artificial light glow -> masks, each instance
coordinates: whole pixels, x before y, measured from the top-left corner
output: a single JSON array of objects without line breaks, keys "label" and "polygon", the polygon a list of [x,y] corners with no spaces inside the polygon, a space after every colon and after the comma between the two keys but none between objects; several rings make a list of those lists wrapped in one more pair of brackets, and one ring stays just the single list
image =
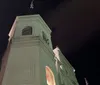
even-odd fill
[{"label": "artificial light glow", "polygon": [[60,61],[59,52],[59,48],[57,46],[53,51],[55,55],[55,58],[56,56],[59,61]]},{"label": "artificial light glow", "polygon": [[63,70],[62,64],[61,66],[60,64],[60,68]]},{"label": "artificial light glow", "polygon": [[73,69],[73,72],[75,72],[75,69]]},{"label": "artificial light glow", "polygon": [[54,75],[51,69],[47,66],[46,66],[45,70],[46,68],[46,74],[47,84],[50,85],[56,85]]}]

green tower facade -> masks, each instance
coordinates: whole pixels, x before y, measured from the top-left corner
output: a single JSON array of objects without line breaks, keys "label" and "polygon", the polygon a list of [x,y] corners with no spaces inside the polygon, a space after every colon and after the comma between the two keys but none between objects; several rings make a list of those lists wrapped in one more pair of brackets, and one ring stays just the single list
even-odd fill
[{"label": "green tower facade", "polygon": [[41,17],[41,16],[37,14],[38,15],[33,15],[17,16],[10,32],[9,35],[10,36],[9,41],[11,41],[11,48],[9,53],[6,67],[2,82],[2,85],[78,85],[77,79],[76,79],[74,71],[73,73],[73,68],[70,64],[65,58],[58,47],[53,50],[52,48],[51,35],[51,31],[50,29]]}]

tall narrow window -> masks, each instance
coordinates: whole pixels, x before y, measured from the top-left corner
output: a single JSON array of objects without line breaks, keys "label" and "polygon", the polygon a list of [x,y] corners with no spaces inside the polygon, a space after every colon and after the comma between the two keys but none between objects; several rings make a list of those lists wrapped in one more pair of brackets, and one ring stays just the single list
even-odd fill
[{"label": "tall narrow window", "polygon": [[26,26],[22,31],[22,35],[32,35],[32,27],[30,26]]},{"label": "tall narrow window", "polygon": [[51,69],[47,66],[46,65],[45,71],[46,69],[46,73],[47,85],[56,85],[55,78],[55,77]]}]

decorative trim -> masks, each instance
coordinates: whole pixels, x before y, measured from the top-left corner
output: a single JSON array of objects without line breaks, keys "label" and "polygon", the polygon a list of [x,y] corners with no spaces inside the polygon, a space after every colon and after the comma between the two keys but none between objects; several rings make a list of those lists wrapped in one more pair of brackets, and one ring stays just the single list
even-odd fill
[{"label": "decorative trim", "polygon": [[42,48],[45,52],[53,56],[52,59],[54,62],[54,54],[52,50],[44,40],[39,36],[34,36],[36,37],[32,36],[23,36],[21,37],[14,38],[12,39],[12,43],[11,47],[14,48],[24,47],[29,46],[27,47],[31,46],[29,47],[34,46],[38,46]]},{"label": "decorative trim", "polygon": [[51,34],[51,31],[47,24],[45,22],[39,14],[34,14],[36,15],[27,15],[21,16],[17,16],[18,20],[21,20],[19,21],[23,20],[27,20],[38,21],[40,24],[41,22],[41,24],[44,28],[46,30],[50,32]]}]

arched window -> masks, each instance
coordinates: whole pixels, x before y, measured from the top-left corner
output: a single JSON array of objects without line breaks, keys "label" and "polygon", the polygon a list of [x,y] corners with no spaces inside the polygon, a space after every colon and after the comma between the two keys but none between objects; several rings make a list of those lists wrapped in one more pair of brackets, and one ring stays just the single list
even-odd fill
[{"label": "arched window", "polygon": [[46,65],[45,71],[46,69],[46,73],[47,85],[56,85],[55,78],[53,73],[51,69],[47,66]]},{"label": "arched window", "polygon": [[26,26],[22,31],[22,35],[32,35],[32,27],[30,26]]}]

